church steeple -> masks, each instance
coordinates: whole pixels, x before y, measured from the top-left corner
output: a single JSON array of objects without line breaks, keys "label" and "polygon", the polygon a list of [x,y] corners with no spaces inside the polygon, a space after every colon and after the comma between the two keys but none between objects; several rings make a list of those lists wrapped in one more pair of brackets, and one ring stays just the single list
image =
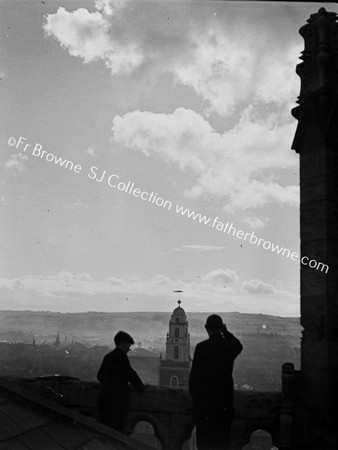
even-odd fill
[{"label": "church steeple", "polygon": [[178,306],[174,309],[169,322],[169,332],[167,333],[165,358],[160,359],[159,384],[163,386],[178,387],[188,387],[188,382],[191,362],[190,355],[190,335],[188,332],[188,323],[185,311],[181,306],[181,301],[179,297]]},{"label": "church steeple", "polygon": [[167,334],[166,347],[166,359],[180,361],[190,361],[190,336],[188,332],[188,323],[186,315],[184,309],[180,306],[182,302],[179,298],[178,302],[178,307],[174,309],[173,313],[169,322],[169,333]]},{"label": "church steeple", "polygon": [[60,339],[59,332],[57,332],[57,334],[54,344],[56,346],[60,346]]}]

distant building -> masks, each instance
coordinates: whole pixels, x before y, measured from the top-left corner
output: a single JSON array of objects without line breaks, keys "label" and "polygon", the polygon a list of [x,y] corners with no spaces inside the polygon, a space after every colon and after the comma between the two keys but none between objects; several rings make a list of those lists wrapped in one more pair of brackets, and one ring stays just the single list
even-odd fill
[{"label": "distant building", "polygon": [[59,332],[57,332],[57,334],[54,344],[54,346],[59,347],[61,343],[60,340]]},{"label": "distant building", "polygon": [[179,307],[175,308],[169,322],[169,333],[167,333],[166,342],[166,351],[165,358],[160,357],[159,376],[159,386],[176,387],[188,387],[189,374],[191,366],[190,349],[190,335],[188,332],[188,321],[184,310],[180,305],[182,301],[178,300]]}]

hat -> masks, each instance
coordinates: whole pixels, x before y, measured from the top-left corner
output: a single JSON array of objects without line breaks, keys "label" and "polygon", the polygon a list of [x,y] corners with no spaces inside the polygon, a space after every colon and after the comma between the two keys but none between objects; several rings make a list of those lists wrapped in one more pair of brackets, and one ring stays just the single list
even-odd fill
[{"label": "hat", "polygon": [[118,345],[124,342],[130,343],[132,346],[134,343],[134,341],[132,337],[127,333],[123,331],[120,331],[115,335],[114,340],[115,345]]},{"label": "hat", "polygon": [[221,330],[223,326],[223,322],[222,318],[219,315],[213,314],[207,318],[206,324],[205,326],[207,330],[212,331],[221,331]]}]

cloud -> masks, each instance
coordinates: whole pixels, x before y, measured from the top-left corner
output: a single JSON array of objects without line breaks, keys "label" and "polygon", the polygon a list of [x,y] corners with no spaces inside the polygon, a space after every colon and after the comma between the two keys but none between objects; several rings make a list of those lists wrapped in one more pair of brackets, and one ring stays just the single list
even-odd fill
[{"label": "cloud", "polygon": [[222,115],[227,115],[233,112],[235,104],[239,101],[246,99],[249,93],[252,89],[250,76],[253,72],[255,56],[248,46],[244,45],[233,36],[230,38],[223,32],[218,29],[211,28],[202,33],[192,33],[190,37],[193,47],[191,56],[184,61],[178,61],[174,72],[176,81],[190,87],[207,102],[209,110],[213,110]]},{"label": "cloud", "polygon": [[224,14],[214,16],[215,5],[190,7],[189,2],[139,2],[98,0],[95,2],[96,12],[90,12],[83,8],[68,13],[62,6],[55,14],[47,14],[44,29],[47,36],[52,36],[73,56],[80,57],[87,63],[102,60],[111,71],[112,75],[137,74],[134,81],[146,79],[152,83],[166,73],[171,74],[175,83],[186,86],[194,91],[203,101],[205,114],[212,112],[225,116],[233,113],[240,102],[255,103],[272,103],[290,108],[291,100],[295,101],[299,90],[299,83],[294,67],[301,50],[302,42],[288,40],[281,42],[276,39],[276,28],[268,22],[264,27],[254,20],[242,30],[243,24]]},{"label": "cloud", "polygon": [[5,167],[8,169],[12,169],[16,170],[20,173],[24,172],[27,168],[25,162],[26,161],[28,160],[28,156],[20,153],[16,154],[12,154],[10,158],[5,163]]},{"label": "cloud", "polygon": [[166,5],[156,2],[132,2],[123,0],[117,1],[97,0],[95,4],[96,12],[90,12],[84,8],[80,8],[70,13],[60,6],[55,14],[48,14],[45,19],[44,29],[47,36],[52,36],[73,56],[82,57],[85,63],[103,60],[114,76],[138,70],[143,64],[145,72],[151,76],[150,69],[157,70],[161,65],[173,61],[186,50],[186,33],[190,26],[189,16],[183,12],[191,11],[191,8],[183,3],[178,7],[170,3]]},{"label": "cloud", "polygon": [[86,152],[88,154],[92,157],[96,157],[97,156],[96,154],[96,150],[94,146],[89,146],[89,147]]},{"label": "cloud", "polygon": [[194,89],[196,93],[202,97],[207,104],[206,113],[215,112],[223,116],[231,115],[239,103],[244,101],[248,103],[273,103],[280,106],[287,105],[289,111],[291,105],[296,99],[299,89],[299,83],[295,71],[295,63],[301,51],[300,44],[288,43],[284,49],[269,51],[262,39],[267,38],[265,30],[261,30],[261,37],[256,32],[255,39],[247,39],[248,34],[231,34],[227,30],[213,24],[204,33],[196,32],[191,34],[190,38],[193,44],[192,56],[178,62],[174,72],[176,81]]},{"label": "cloud", "polygon": [[275,288],[270,284],[264,283],[263,281],[256,279],[252,279],[254,280],[243,282],[242,287],[244,291],[250,294],[271,294],[275,293]]},{"label": "cloud", "polygon": [[287,205],[299,206],[299,186],[283,186],[271,180],[273,174],[276,179],[278,171],[294,167],[298,157],[289,150],[293,126],[289,124],[276,125],[273,114],[262,120],[257,114],[254,107],[250,106],[244,111],[238,124],[232,129],[223,133],[216,132],[207,120],[191,109],[177,108],[173,113],[168,114],[134,111],[121,116],[115,116],[112,127],[114,143],[121,147],[141,152],[148,157],[159,158],[178,165],[179,169],[184,172],[190,169],[196,174],[195,184],[186,190],[185,195],[189,197],[206,197],[211,195],[226,198],[228,202],[228,210],[235,207],[245,209],[258,207],[271,202]]},{"label": "cloud", "polygon": [[209,282],[216,285],[224,285],[238,282],[239,278],[236,272],[232,270],[228,269],[225,269],[219,268],[217,269],[212,271],[205,275],[202,280],[205,281]]},{"label": "cloud", "polygon": [[125,283],[126,282],[122,279],[117,278],[113,277],[109,277],[107,280],[113,285],[120,286],[124,285]]},{"label": "cloud", "polygon": [[264,227],[267,223],[269,219],[265,217],[263,218],[261,218],[253,216],[247,216],[242,219],[242,222],[247,224],[252,228],[260,228]]},{"label": "cloud", "polygon": [[67,271],[62,271],[58,273],[55,278],[59,280],[65,280],[67,281],[75,278],[73,274]]},{"label": "cloud", "polygon": [[255,208],[262,206],[268,203],[276,202],[282,205],[299,206],[299,194],[300,196],[299,186],[292,185],[290,186],[282,186],[275,182],[263,182],[255,180],[251,180],[246,186],[242,186],[241,189],[234,192],[232,199],[232,204],[226,206],[225,210],[232,210],[234,206],[244,209]]},{"label": "cloud", "polygon": [[[281,171],[297,165],[297,155],[289,149],[296,125],[290,114],[290,108],[299,91],[299,81],[294,69],[302,44],[283,35],[283,43],[276,39],[275,26],[268,23],[257,32],[261,19],[255,18],[244,31],[241,24],[224,14],[214,15],[215,6],[208,5],[203,9],[190,7],[188,2],[140,2],[96,0],[96,11],[90,12],[82,7],[70,13],[61,7],[56,13],[47,15],[44,27],[47,36],[54,37],[71,55],[82,58],[86,63],[102,60],[114,76],[128,75],[126,89],[150,90],[166,75],[171,75],[173,91],[176,85],[185,86],[201,100],[198,112],[178,107],[169,115],[137,110],[115,117],[113,124],[113,142],[124,148],[140,151],[149,157],[160,158],[177,165],[181,171],[193,170],[197,181],[186,189],[185,195],[194,198],[212,195],[227,199],[227,210],[257,208],[269,203],[299,206],[299,186],[285,186],[277,181]],[[224,117],[232,117],[235,124],[224,132],[217,132],[206,119],[212,112]]]},{"label": "cloud", "polygon": [[[117,75],[139,71],[138,79],[158,80],[163,73],[170,73],[176,83],[189,87],[204,100],[206,115],[212,111],[224,116],[232,114],[239,103],[245,101],[251,103],[272,103],[290,108],[291,102],[296,100],[299,89],[299,82],[294,69],[302,48],[301,42],[288,39],[282,43],[276,40],[276,32],[273,25],[262,27],[257,31],[254,19],[245,31],[234,25],[229,18],[221,14],[219,19],[207,10],[213,6],[205,7],[203,13],[199,7],[191,8],[188,4],[171,2],[140,2],[98,0],[95,2],[96,12],[90,12],[82,7],[70,13],[61,7],[56,13],[47,15],[44,27],[47,36],[52,36],[73,56],[82,57],[85,63],[102,60],[111,71],[112,75]],[[267,43],[273,43],[270,47]]]},{"label": "cloud", "polygon": [[161,285],[165,286],[169,285],[170,287],[172,284],[172,282],[169,277],[162,275],[156,275],[153,279],[152,281],[157,285]]},{"label": "cloud", "polygon": [[[119,73],[126,73],[130,72],[142,63],[143,57],[137,47],[136,42],[132,42],[120,44],[117,40],[112,39],[110,36],[111,31],[110,24],[107,20],[106,16],[97,11],[92,14],[84,8],[80,8],[72,12],[67,12],[64,7],[60,7],[55,14],[50,14],[46,16],[46,22],[43,27],[47,36],[52,36],[68,51],[70,55],[83,58],[85,64],[102,59],[113,75]],[[105,7],[103,12],[109,8]]]},{"label": "cloud", "polygon": [[201,245],[182,245],[181,247],[173,249],[176,251],[192,250],[205,252],[206,251],[220,251],[225,249],[227,247],[221,246]]},{"label": "cloud", "polygon": [[110,16],[114,15],[116,12],[120,11],[125,7],[128,0],[96,0],[95,3],[95,7],[98,11],[102,11],[105,15]]},{"label": "cloud", "polygon": [[84,280],[89,281],[93,280],[93,277],[90,275],[86,273],[84,273],[77,275],[77,278],[80,280]]},{"label": "cloud", "polygon": [[290,42],[286,48],[267,51],[260,59],[260,70],[258,74],[255,89],[255,99],[267,103],[275,103],[279,105],[285,104],[288,106],[296,101],[300,88],[300,78],[296,76],[295,65],[300,56],[302,49],[302,43]]},{"label": "cloud", "polygon": [[[176,298],[172,291],[179,289],[183,291],[182,298],[184,307],[188,311],[235,311],[287,315],[299,315],[299,296],[293,293],[276,289],[271,285],[258,280],[245,281],[242,285],[238,284],[239,278],[235,271],[219,268],[209,272],[198,280],[171,279],[163,274],[159,274],[147,280],[134,279],[126,280],[114,277],[109,277],[105,279],[97,279],[88,274],[73,274],[67,271],[63,271],[53,276],[29,276],[11,279],[0,279],[0,288],[3,308],[13,309],[13,305],[18,309],[23,309],[63,311],[86,311],[91,310],[124,311],[166,311],[174,309]],[[248,302],[249,296],[262,294],[259,303]]]},{"label": "cloud", "polygon": [[96,11],[90,12],[83,7],[70,12],[61,6],[56,13],[46,15],[43,28],[47,37],[53,37],[73,56],[82,58],[85,64],[102,60],[113,76],[137,74],[138,79],[143,81],[145,76],[149,80],[158,79],[165,68],[165,72],[173,68],[178,57],[182,59],[189,46],[186,34],[190,21],[184,10],[191,11],[191,8],[183,3],[178,7],[170,3],[166,5],[160,2],[141,2],[96,0],[95,5]]}]

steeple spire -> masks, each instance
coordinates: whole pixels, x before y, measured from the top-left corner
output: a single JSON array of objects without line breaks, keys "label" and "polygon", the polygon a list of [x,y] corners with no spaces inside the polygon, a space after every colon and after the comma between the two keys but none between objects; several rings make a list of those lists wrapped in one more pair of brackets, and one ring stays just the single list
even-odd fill
[{"label": "steeple spire", "polygon": [[[165,357],[160,359],[159,378],[159,384],[163,386],[178,387],[188,387],[189,374],[191,365],[190,352],[190,335],[188,331],[188,323],[185,311],[181,306],[181,299],[177,300],[178,305],[174,310],[169,323],[169,333],[167,333],[166,342],[166,350]],[[180,293],[183,291],[173,291]]]},{"label": "steeple spire", "polygon": [[56,346],[60,346],[60,339],[59,332],[57,332],[56,340],[55,341],[54,345]]}]

